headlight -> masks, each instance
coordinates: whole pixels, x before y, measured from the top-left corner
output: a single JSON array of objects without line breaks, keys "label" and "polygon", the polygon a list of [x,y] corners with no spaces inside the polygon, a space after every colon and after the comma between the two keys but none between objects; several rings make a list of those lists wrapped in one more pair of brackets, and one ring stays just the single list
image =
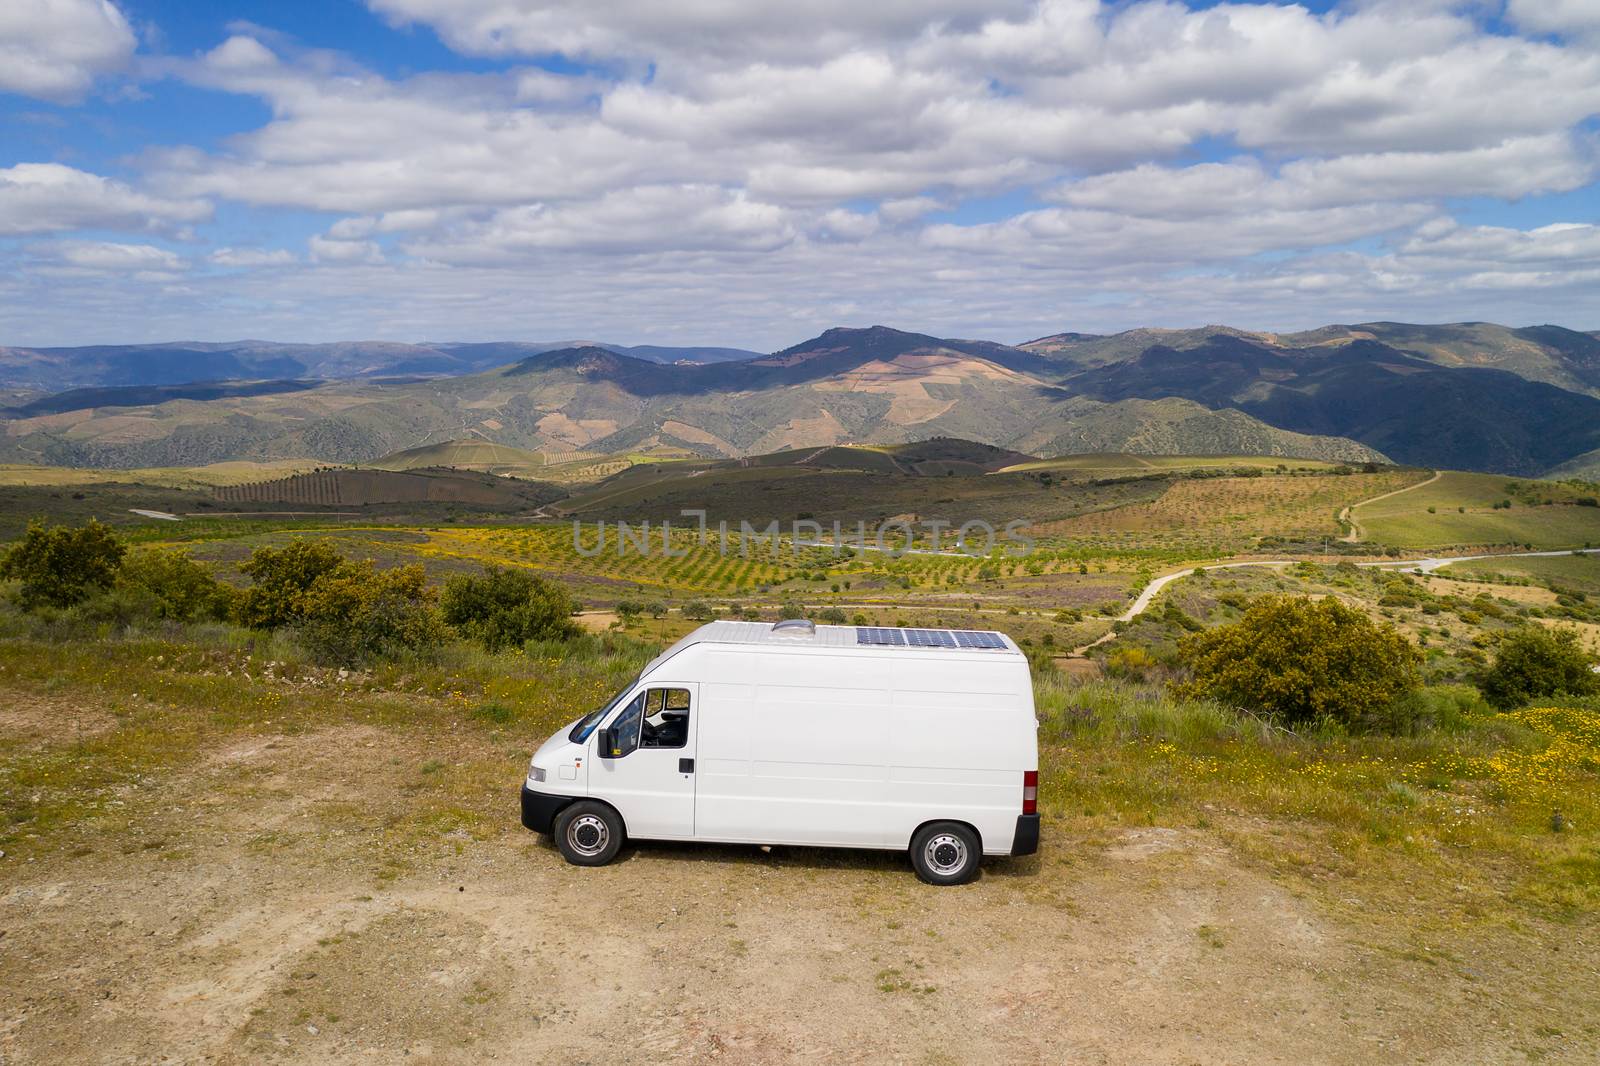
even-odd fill
[{"label": "headlight", "polygon": [[535,767],[530,765],[528,776],[529,780],[536,782],[543,783],[546,779],[546,772],[543,768]]}]

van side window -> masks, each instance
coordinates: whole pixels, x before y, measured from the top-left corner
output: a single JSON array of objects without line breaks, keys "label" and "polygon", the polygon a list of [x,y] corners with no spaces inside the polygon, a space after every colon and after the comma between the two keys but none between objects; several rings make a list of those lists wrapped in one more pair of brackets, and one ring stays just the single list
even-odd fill
[{"label": "van side window", "polygon": [[648,689],[644,710],[644,718],[639,746],[643,748],[684,748],[687,742],[690,710],[690,694],[688,689],[678,688]]},{"label": "van side window", "polygon": [[629,754],[639,746],[643,712],[649,692],[637,695],[618,715],[611,727],[615,743],[610,757],[620,757]]}]

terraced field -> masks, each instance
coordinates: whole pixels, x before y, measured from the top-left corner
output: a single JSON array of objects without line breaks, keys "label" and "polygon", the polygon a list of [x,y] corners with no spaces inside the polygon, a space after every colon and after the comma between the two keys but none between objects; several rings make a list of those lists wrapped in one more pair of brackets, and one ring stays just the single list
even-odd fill
[{"label": "terraced field", "polygon": [[1042,536],[1088,541],[1107,546],[1157,545],[1190,551],[1198,558],[1248,550],[1259,538],[1318,539],[1337,534],[1336,516],[1343,507],[1413,482],[1426,475],[1411,470],[1387,468],[1375,473],[1354,473],[1346,475],[1233,477],[1174,480],[1164,492],[1152,500],[1042,524],[1038,530]]},{"label": "terraced field", "polygon": [[1600,543],[1600,507],[1580,505],[1579,501],[1595,499],[1595,491],[1567,483],[1521,480],[1494,475],[1448,471],[1432,484],[1354,509],[1357,519],[1373,542],[1420,550],[1441,550],[1502,545],[1523,545],[1538,549],[1577,547]]}]

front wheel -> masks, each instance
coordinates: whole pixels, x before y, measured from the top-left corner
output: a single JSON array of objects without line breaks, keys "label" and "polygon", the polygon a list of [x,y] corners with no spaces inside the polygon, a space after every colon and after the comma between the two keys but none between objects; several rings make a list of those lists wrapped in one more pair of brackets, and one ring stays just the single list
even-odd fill
[{"label": "front wheel", "polygon": [[911,863],[919,879],[929,884],[942,886],[965,884],[977,876],[981,854],[981,845],[976,833],[968,826],[952,822],[942,822],[928,825],[919,830],[912,839],[910,850]]},{"label": "front wheel", "polygon": [[619,817],[615,811],[606,805],[592,801],[580,801],[565,808],[557,815],[553,828],[558,849],[569,863],[581,866],[602,866],[613,860],[622,846],[625,834]]}]

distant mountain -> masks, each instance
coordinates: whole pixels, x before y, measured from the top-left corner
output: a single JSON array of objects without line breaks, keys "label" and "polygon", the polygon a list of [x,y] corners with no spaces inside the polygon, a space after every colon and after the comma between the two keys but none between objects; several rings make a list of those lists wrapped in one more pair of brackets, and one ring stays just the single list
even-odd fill
[{"label": "distant mountain", "polygon": [[[1151,331],[1078,339],[1062,335],[1027,344],[1056,362],[1058,386],[1071,393],[1105,402],[1170,397],[1194,401],[1214,410],[1233,408],[1283,430],[1354,438],[1404,463],[1536,475],[1600,446],[1600,397],[1588,390],[1562,388],[1543,379],[1561,376],[1580,384],[1600,367],[1589,350],[1587,335],[1546,327],[1522,332],[1492,360],[1482,347],[1447,364],[1441,347],[1418,345],[1459,328],[1409,327],[1387,331],[1412,346],[1405,350],[1356,333],[1383,332],[1377,327],[1333,327],[1313,333],[1281,336],[1233,330]],[[1539,335],[1562,344],[1532,348]],[[1496,336],[1497,327],[1477,332],[1479,338]]]},{"label": "distant mountain", "polygon": [[1304,333],[1279,335],[1276,341],[1289,348],[1372,340],[1446,368],[1483,368],[1507,371],[1528,379],[1600,397],[1600,337],[1549,324],[1517,329],[1485,322],[1435,325],[1377,322],[1351,326],[1330,326]]},{"label": "distant mountain", "polygon": [[710,347],[673,347],[649,345],[622,346],[603,344],[602,346],[623,354],[660,363],[713,363],[737,361],[760,358],[763,353],[736,348]]},{"label": "distant mountain", "polygon": [[315,388],[322,382],[299,380],[220,382],[173,385],[130,386],[75,389],[56,394],[30,398],[25,402],[0,410],[0,415],[15,419],[27,419],[42,415],[100,408],[152,406],[178,400],[207,401],[230,398],[278,394]]},{"label": "distant mountain", "polygon": [[592,345],[524,353],[518,360],[485,372],[424,380],[344,380],[293,393],[237,397],[205,403],[173,401],[142,408],[90,409],[82,415],[14,419],[0,445],[0,457],[20,461],[103,466],[187,465],[227,458],[309,457],[331,461],[364,462],[427,442],[469,435],[525,450],[611,452],[666,446],[718,458],[849,443],[899,443],[954,436],[1038,456],[1074,451],[1251,453],[1355,461],[1381,460],[1380,450],[1345,439],[1277,429],[1237,410],[1216,410],[1187,399],[1100,398],[1075,392],[1050,380],[1061,365],[1034,352],[985,341],[948,340],[881,327],[836,329],[772,355],[744,361],[694,365],[660,364]]},{"label": "distant mountain", "polygon": [[[220,343],[179,341],[149,344],[46,348],[0,347],[0,386],[54,392],[77,388],[166,385],[219,381],[297,378],[342,379],[383,376],[472,374],[542,352],[590,342],[447,342],[414,344],[374,341],[303,344],[246,340]],[[732,348],[700,347],[629,346],[604,343],[598,346],[657,363],[710,363],[757,358],[761,353]]]}]

